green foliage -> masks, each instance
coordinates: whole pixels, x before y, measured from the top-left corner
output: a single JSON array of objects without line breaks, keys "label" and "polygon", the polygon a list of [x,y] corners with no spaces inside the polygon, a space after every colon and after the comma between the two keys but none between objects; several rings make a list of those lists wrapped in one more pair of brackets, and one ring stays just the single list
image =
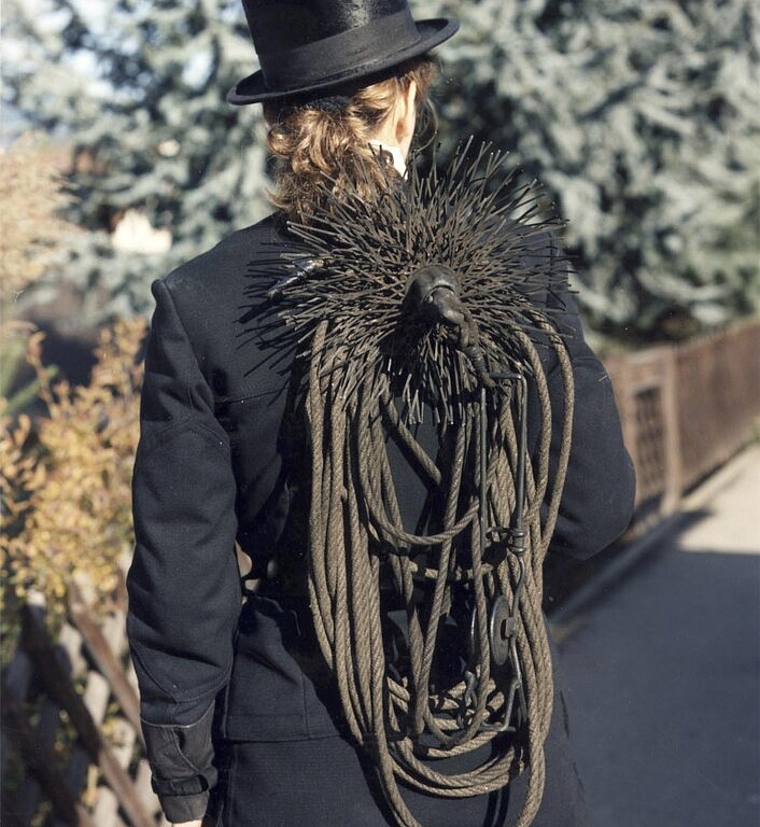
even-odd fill
[{"label": "green foliage", "polygon": [[37,381],[25,381],[24,372],[27,341],[34,328],[16,317],[21,297],[43,276],[46,268],[54,258],[56,248],[74,235],[75,228],[58,217],[57,212],[72,201],[62,184],[57,168],[61,158],[42,135],[27,134],[0,152],[0,202],[3,206],[0,216],[0,398],[3,402],[3,415],[17,414],[29,404],[39,389]]},{"label": "green foliage", "polygon": [[[62,279],[75,284],[82,298],[80,323],[85,324],[150,308],[149,281],[218,241],[223,235],[266,214],[263,135],[258,108],[234,109],[223,100],[228,86],[253,69],[253,52],[236,0],[157,0],[115,0],[91,5],[69,0],[40,0],[34,6],[21,0],[8,0],[6,14],[4,44],[6,63],[12,63],[10,100],[36,124],[73,142],[73,178],[79,199],[71,211],[71,218],[92,232],[68,250],[68,261],[35,292],[37,300],[54,299]],[[111,234],[125,215],[142,219],[139,233]]]},{"label": "green foliage", "polygon": [[[461,18],[462,30],[444,50],[452,81],[443,91],[444,120],[455,121],[454,135],[470,129],[512,152],[513,160],[546,184],[556,199],[560,214],[569,221],[566,241],[576,260],[578,297],[594,327],[618,335],[679,337],[726,322],[760,307],[760,8],[754,0],[728,0],[717,5],[709,0],[579,0],[573,3],[548,0],[482,0],[468,3],[448,2],[445,9]],[[441,13],[438,0],[423,0],[425,14]]]},{"label": "green foliage", "polygon": [[0,424],[0,568],[3,573],[2,609],[5,644],[14,645],[17,630],[18,610],[33,589],[45,596],[51,622],[56,625],[64,614],[70,581],[80,573],[87,573],[96,597],[95,604],[105,612],[112,604],[118,584],[118,565],[132,547],[131,493],[130,488],[133,460],[139,435],[138,412],[142,370],[137,359],[146,331],[145,321],[136,318],[103,330],[90,384],[73,388],[64,382],[56,383],[41,361],[42,333],[35,333],[28,340],[28,357],[39,380],[39,397],[48,411],[34,419],[24,414],[15,419],[3,416]]},{"label": "green foliage", "polygon": [[[418,17],[451,13],[461,19],[461,32],[441,48],[446,78],[439,91],[444,159],[458,139],[471,133],[511,151],[513,161],[544,183],[568,223],[566,242],[575,259],[580,303],[593,327],[605,333],[636,338],[681,337],[756,310],[760,301],[760,14],[755,0],[577,0],[412,0]],[[76,220],[97,233],[71,251],[65,276],[80,285],[84,320],[110,313],[147,309],[147,281],[265,213],[266,161],[259,107],[232,108],[224,102],[225,89],[256,66],[238,0],[110,0],[96,6],[72,0],[37,0],[45,14],[17,0],[8,0],[5,26],[14,104],[47,129],[71,135],[75,143],[75,177],[81,198]],[[115,245],[110,231],[126,213],[171,234],[171,249],[149,255],[129,249],[143,245],[160,251],[167,237],[146,235]],[[59,278],[46,289],[54,296]]]}]

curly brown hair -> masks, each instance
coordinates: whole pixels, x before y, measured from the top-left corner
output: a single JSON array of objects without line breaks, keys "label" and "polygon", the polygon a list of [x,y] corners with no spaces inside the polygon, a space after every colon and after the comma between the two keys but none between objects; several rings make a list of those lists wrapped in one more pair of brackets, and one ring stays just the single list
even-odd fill
[{"label": "curly brown hair", "polygon": [[270,193],[270,200],[293,221],[307,222],[324,200],[325,181],[336,194],[351,188],[367,200],[396,173],[389,156],[372,148],[370,143],[384,121],[391,115],[400,96],[415,82],[417,87],[416,104],[418,113],[429,100],[429,90],[438,72],[438,61],[430,55],[423,55],[397,68],[393,74],[356,90],[339,90],[322,99],[296,102],[282,98],[264,103],[264,113],[269,126],[268,145],[278,163],[275,175],[276,190]]}]

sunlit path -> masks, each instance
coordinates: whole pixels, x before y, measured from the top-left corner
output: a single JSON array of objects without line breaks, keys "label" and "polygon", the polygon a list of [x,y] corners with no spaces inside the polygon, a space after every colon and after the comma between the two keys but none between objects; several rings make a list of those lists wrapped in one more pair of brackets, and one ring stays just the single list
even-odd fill
[{"label": "sunlit path", "polygon": [[594,827],[757,827],[760,820],[760,451],[757,446],[734,461],[686,502],[684,515],[656,549],[640,561],[616,589],[575,619],[562,647],[572,731],[579,767],[587,792]]}]

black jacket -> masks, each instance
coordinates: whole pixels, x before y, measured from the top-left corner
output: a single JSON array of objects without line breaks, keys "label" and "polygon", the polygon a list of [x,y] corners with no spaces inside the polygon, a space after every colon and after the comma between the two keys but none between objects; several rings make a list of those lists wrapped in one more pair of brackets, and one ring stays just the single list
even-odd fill
[{"label": "black jacket", "polygon": [[[152,286],[156,305],[147,351],[141,414],[141,437],[135,465],[133,491],[136,549],[128,580],[130,603],[128,630],[140,687],[145,734],[157,792],[170,819],[180,821],[201,816],[216,778],[210,736],[215,709],[220,736],[232,740],[300,740],[336,733],[335,712],[311,661],[308,616],[301,608],[260,595],[243,606],[235,543],[263,570],[271,559],[292,552],[294,501],[288,473],[294,460],[283,417],[288,397],[287,359],[280,365],[262,359],[264,344],[259,328],[264,308],[245,299],[256,263],[273,258],[273,245],[289,244],[275,216],[234,234]],[[568,344],[575,372],[576,403],[571,460],[552,550],[582,558],[600,551],[624,530],[630,518],[634,486],[632,468],[623,444],[609,378],[584,341],[570,296],[560,322],[573,332]],[[557,411],[561,414],[561,384],[549,363],[550,386]]]}]

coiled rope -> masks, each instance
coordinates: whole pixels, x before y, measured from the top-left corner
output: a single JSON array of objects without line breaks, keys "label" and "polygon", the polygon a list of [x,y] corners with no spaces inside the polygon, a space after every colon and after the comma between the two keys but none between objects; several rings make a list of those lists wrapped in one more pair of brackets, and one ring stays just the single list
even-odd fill
[{"label": "coiled rope", "polygon": [[[499,734],[495,728],[482,727],[502,711],[506,698],[491,675],[491,654],[487,626],[490,606],[499,594],[513,602],[518,564],[510,554],[496,566],[485,561],[478,524],[480,504],[476,499],[462,507],[460,495],[468,451],[478,467],[480,412],[476,409],[448,434],[455,446],[450,468],[439,468],[399,419],[387,380],[378,395],[375,383],[360,384],[348,395],[342,373],[348,363],[343,347],[329,345],[329,322],[319,325],[312,346],[307,406],[312,442],[312,478],[308,588],[322,654],[336,675],[345,716],[354,738],[373,756],[389,803],[400,825],[418,827],[404,800],[398,783],[438,796],[463,797],[493,792],[529,766],[530,782],[518,826],[530,825],[541,802],[545,780],[543,748],[552,712],[551,660],[542,613],[542,566],[557,515],[569,450],[573,393],[572,370],[564,345],[545,320],[534,320],[549,334],[562,372],[565,406],[562,438],[556,473],[548,491],[551,405],[539,353],[524,331],[514,331],[533,375],[542,413],[536,465],[527,475],[525,521],[528,537],[524,586],[517,610],[516,646],[524,674],[528,728],[504,751],[470,772],[452,776],[437,771],[422,759],[452,756],[484,746]],[[456,713],[468,688],[463,681],[440,695],[430,692],[431,672],[441,622],[451,598],[451,582],[468,582],[473,590],[478,644],[475,701],[464,730],[457,726]],[[388,431],[392,427],[424,468],[431,484],[444,489],[446,505],[441,531],[429,536],[412,535],[403,528],[387,452]],[[511,405],[502,404],[488,428],[493,449],[488,460],[489,521],[493,525],[509,525],[516,506],[514,473],[517,466],[517,429]],[[398,679],[387,674],[380,593],[388,579],[408,609],[410,672]],[[420,577],[428,581],[433,595],[425,618],[414,592]],[[388,547],[425,550],[429,562],[424,570],[411,553],[383,553]],[[470,560],[464,569],[455,552],[458,543],[468,549]],[[440,747],[423,746],[425,734],[434,736]],[[547,501],[548,510],[542,524],[540,508]]]},{"label": "coiled rope", "polygon": [[[517,827],[528,827],[539,809],[545,785],[544,746],[552,714],[552,666],[542,608],[542,566],[557,517],[570,449],[574,394],[571,361],[546,307],[547,296],[566,285],[544,223],[531,220],[537,205],[528,188],[512,193],[512,173],[499,181],[501,155],[484,146],[471,159],[469,142],[455,157],[444,175],[419,176],[413,167],[408,186],[387,188],[372,205],[350,191],[333,200],[327,187],[325,214],[289,228],[303,243],[303,250],[273,255],[272,324],[265,331],[278,353],[292,346],[308,363],[305,398],[311,454],[308,573],[310,604],[321,651],[336,680],[346,721],[356,742],[371,756],[393,815],[399,827],[419,827],[401,792],[404,787],[441,797],[458,798],[495,792],[525,770],[530,776]],[[388,443],[396,442],[427,486],[431,508],[412,534],[403,524]],[[410,281],[424,269],[434,284],[438,267],[448,272],[454,290],[432,318],[409,307]],[[442,681],[438,666],[448,644],[444,630],[451,618],[462,636],[462,676]],[[434,412],[438,445],[433,457],[418,443],[411,424],[425,409]],[[553,412],[541,350],[554,352],[561,377],[560,416]],[[524,387],[529,387],[539,410],[530,457],[524,449]],[[459,773],[444,772],[446,758],[477,752],[478,766]],[[387,620],[388,607],[403,607],[407,631],[400,645]],[[551,444],[560,445],[550,470]],[[553,420],[562,430],[552,440]],[[462,605],[470,615],[462,628]]]}]

